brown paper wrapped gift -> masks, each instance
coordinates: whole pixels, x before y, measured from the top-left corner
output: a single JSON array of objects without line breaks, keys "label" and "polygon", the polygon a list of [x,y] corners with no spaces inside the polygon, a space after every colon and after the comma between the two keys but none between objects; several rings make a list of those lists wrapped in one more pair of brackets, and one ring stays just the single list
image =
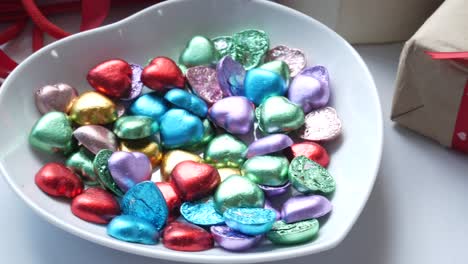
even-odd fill
[{"label": "brown paper wrapped gift", "polygon": [[443,145],[468,152],[468,17],[468,0],[446,0],[444,4],[433,14],[405,45],[401,55],[391,116],[392,120],[419,133],[436,140]]}]

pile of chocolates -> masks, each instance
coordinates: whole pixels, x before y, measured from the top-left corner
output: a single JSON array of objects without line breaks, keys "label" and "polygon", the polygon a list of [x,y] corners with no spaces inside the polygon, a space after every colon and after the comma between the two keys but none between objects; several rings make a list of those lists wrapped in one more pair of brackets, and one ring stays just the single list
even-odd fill
[{"label": "pile of chocolates", "polygon": [[260,30],[245,30],[232,35],[210,39],[202,36],[193,37],[181,53],[178,64],[168,57],[155,57],[144,67],[118,59],[103,61],[89,71],[86,78],[93,90],[79,94],[76,89],[65,83],[44,86],[36,91],[35,104],[42,115],[30,131],[29,142],[34,149],[67,157],[64,163],[56,162],[47,163],[35,174],[35,183],[46,195],[70,198],[72,213],[85,221],[107,225],[107,233],[117,239],[140,244],[157,244],[161,236],[162,245],[170,249],[184,251],[202,251],[218,246],[231,251],[242,251],[257,246],[263,239],[282,245],[293,245],[313,240],[319,232],[319,219],[332,211],[332,205],[329,199],[337,184],[326,168],[329,163],[328,153],[319,143],[335,139],[341,132],[341,123],[334,109],[328,105],[330,94],[329,75],[326,68],[320,65],[307,67],[305,54],[300,50],[282,46],[270,48],[268,35]]}]

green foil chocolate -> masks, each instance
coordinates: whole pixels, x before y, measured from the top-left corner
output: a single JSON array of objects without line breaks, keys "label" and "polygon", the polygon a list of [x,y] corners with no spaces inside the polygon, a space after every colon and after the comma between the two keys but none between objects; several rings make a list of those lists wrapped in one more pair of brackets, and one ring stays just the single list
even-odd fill
[{"label": "green foil chocolate", "polygon": [[271,186],[280,186],[285,184],[288,180],[288,171],[289,163],[287,158],[282,156],[274,156],[266,155],[264,156],[256,156],[249,159],[243,164],[242,169],[242,175],[246,177],[256,184]]},{"label": "green foil chocolate", "polygon": [[257,185],[245,177],[238,175],[231,175],[222,182],[220,184],[216,190],[214,196],[214,202],[215,208],[218,213],[223,214],[226,209],[233,208],[241,207],[248,208],[263,208],[265,201],[264,193]]},{"label": "green foil chocolate", "polygon": [[29,135],[29,143],[36,149],[50,153],[59,153],[66,154],[72,151],[74,146],[73,138],[72,134],[73,132],[70,121],[64,113],[60,112],[49,112],[41,117],[34,125]]},{"label": "green foil chocolate", "polygon": [[229,167],[238,168],[244,163],[246,156],[247,147],[245,143],[238,139],[228,134],[224,134],[216,137],[211,140],[205,150],[204,155],[204,160],[208,163],[218,168]]},{"label": "green foil chocolate", "polygon": [[282,77],[286,83],[286,86],[288,86],[290,78],[290,73],[289,66],[283,61],[279,60],[275,60],[266,63],[258,67],[259,68],[267,70],[276,73]]},{"label": "green foil chocolate", "polygon": [[246,70],[248,70],[256,67],[263,62],[264,57],[269,48],[269,39],[267,35],[264,31],[249,29],[251,30],[246,30],[236,33],[233,37],[235,49],[235,59],[243,65]]},{"label": "green foil chocolate", "polygon": [[301,127],[304,123],[304,115],[303,111],[301,107],[291,102],[287,98],[280,96],[273,96],[266,99],[260,106],[256,108],[255,113],[258,122],[258,126],[261,131],[268,134],[275,133],[287,133],[297,129]]},{"label": "green foil chocolate", "polygon": [[96,175],[94,171],[93,160],[94,158],[92,153],[82,147],[78,151],[74,153],[69,157],[67,159],[65,164],[76,173],[80,176],[84,183],[91,186],[98,184]]},{"label": "green foil chocolate", "polygon": [[220,57],[229,56],[234,59],[236,58],[234,42],[233,38],[229,36],[218,36],[220,37],[213,38],[212,41],[213,42],[216,49],[220,55]]},{"label": "green foil chocolate", "polygon": [[209,39],[205,37],[201,36],[194,36],[187,44],[185,48],[181,54],[179,59],[179,63],[184,65],[188,67],[192,67],[200,65],[209,65],[216,62],[219,58],[219,54],[215,47],[213,42]]},{"label": "green foil chocolate", "polygon": [[114,132],[116,136],[122,139],[137,139],[146,138],[153,135],[158,132],[159,128],[158,123],[151,118],[146,116],[125,116],[118,118],[114,125]]},{"label": "green foil chocolate", "polygon": [[315,238],[319,230],[319,223],[317,219],[309,219],[311,220],[302,221],[288,224],[281,220],[274,223],[272,228],[266,235],[267,239],[269,239],[272,243],[282,245],[292,245],[304,243],[310,241]]},{"label": "green foil chocolate", "polygon": [[108,166],[108,161],[110,157],[113,153],[112,151],[107,149],[103,149],[97,153],[94,159],[93,164],[94,170],[100,183],[107,189],[116,195],[121,197],[125,194],[120,189],[113,179],[109,171]]},{"label": "green foil chocolate", "polygon": [[336,187],[336,183],[334,179],[330,174],[327,169],[323,167],[317,163],[311,160],[304,156],[298,156],[291,161],[289,168],[289,179],[294,188],[300,192],[305,193],[321,192],[326,194],[330,193],[334,191]]}]

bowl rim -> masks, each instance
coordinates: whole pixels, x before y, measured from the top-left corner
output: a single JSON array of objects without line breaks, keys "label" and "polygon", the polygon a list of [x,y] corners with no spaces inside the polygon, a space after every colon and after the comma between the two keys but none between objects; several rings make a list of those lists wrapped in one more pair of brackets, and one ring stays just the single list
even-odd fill
[{"label": "bowl rim", "polygon": [[[350,223],[346,228],[336,239],[320,243],[314,244],[307,248],[289,247],[288,250],[280,252],[273,251],[261,252],[252,252],[247,254],[227,255],[229,256],[217,255],[210,255],[184,254],[185,252],[173,251],[168,249],[163,251],[157,250],[152,250],[137,244],[127,243],[123,243],[117,240],[111,242],[105,238],[97,236],[92,233],[73,226],[58,218],[57,216],[50,214],[38,206],[24,194],[14,182],[6,170],[2,162],[0,160],[0,173],[17,195],[35,212],[52,224],[66,231],[79,237],[98,244],[104,246],[129,253],[155,258],[175,261],[199,263],[217,263],[228,260],[233,263],[248,263],[274,261],[291,258],[295,258],[320,252],[336,247],[348,234],[358,218],[367,202],[375,184],[379,169],[382,157],[383,145],[383,125],[381,104],[379,99],[375,82],[366,64],[356,50],[342,37],[334,31],[315,19],[288,7],[271,1],[253,0],[248,1],[258,2],[271,8],[283,9],[292,15],[304,18],[319,27],[330,32],[333,38],[345,44],[359,64],[361,65],[365,72],[363,73],[369,78],[371,89],[371,97],[373,97],[377,107],[377,140],[378,148],[377,159],[371,170],[373,172],[370,186],[365,194],[365,202],[361,204],[356,215],[351,219],[349,219]],[[180,2],[191,1],[189,0],[173,0],[159,3],[146,8],[128,17],[116,22],[94,29],[74,34],[70,36],[54,42],[46,46],[28,57],[14,69],[4,81],[2,89],[0,89],[0,101],[5,95],[5,91],[14,77],[31,61],[49,52],[58,46],[77,39],[86,37],[87,35],[109,30],[125,25],[138,17],[155,11],[160,8]]]}]

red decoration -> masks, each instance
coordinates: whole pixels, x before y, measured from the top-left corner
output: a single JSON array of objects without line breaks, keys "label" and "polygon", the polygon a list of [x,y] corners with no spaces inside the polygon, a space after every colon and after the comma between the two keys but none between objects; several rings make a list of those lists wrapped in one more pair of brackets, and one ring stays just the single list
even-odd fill
[{"label": "red decoration", "polygon": [[328,166],[330,160],[327,151],[320,145],[316,143],[312,142],[303,142],[301,143],[296,143],[284,150],[285,155],[291,160],[298,156],[305,156],[310,159],[320,164],[321,166],[326,167]]},{"label": "red decoration", "polygon": [[132,79],[132,70],[130,66],[126,61],[119,59],[111,59],[103,62],[97,65],[88,72],[87,79],[90,85],[98,91],[102,93],[111,97],[127,97],[129,93],[131,88]]},{"label": "red decoration", "polygon": [[221,180],[217,169],[210,165],[187,160],[176,165],[171,174],[171,181],[180,193],[184,201],[192,201],[200,199],[212,193],[219,184]]},{"label": "red decoration", "polygon": [[86,221],[100,224],[104,224],[108,223],[111,219],[120,214],[120,205],[116,200],[113,195],[104,190],[99,188],[94,187],[86,190],[81,194],[77,196],[72,200],[71,209],[73,214],[82,219]]},{"label": "red decoration", "polygon": [[169,216],[167,222],[171,222],[175,220],[180,214],[179,210],[182,202],[179,195],[176,191],[175,187],[170,183],[166,182],[155,182],[156,185],[162,193],[166,202],[169,212]]},{"label": "red decoration", "polygon": [[35,182],[38,187],[43,191],[48,194],[53,196],[64,197],[72,198],[82,193],[83,189],[83,185],[79,177],[72,172],[72,171],[62,164],[58,163],[51,162],[46,164],[39,170],[35,176]]},{"label": "red decoration", "polygon": [[145,67],[142,73],[141,78],[143,84],[152,89],[161,92],[165,92],[167,89],[177,87],[184,88],[185,84],[185,80],[184,76],[182,72],[175,62],[169,58],[165,57],[156,57]]},{"label": "red decoration", "polygon": [[468,153],[468,80],[465,86],[464,90],[459,107],[456,121],[452,137],[452,147],[463,152]]},{"label": "red decoration", "polygon": [[163,237],[162,242],[164,246],[170,249],[180,251],[201,251],[211,249],[214,245],[214,241],[212,235],[208,232],[202,228],[192,224],[175,221],[166,226],[163,231]]},{"label": "red decoration", "polygon": [[[468,80],[465,85],[458,110],[455,126],[453,131],[452,140],[452,146],[453,148],[463,152],[468,153],[468,93]],[[425,51],[425,53],[435,60],[450,60],[465,66],[468,67],[468,52],[441,52]]]}]

